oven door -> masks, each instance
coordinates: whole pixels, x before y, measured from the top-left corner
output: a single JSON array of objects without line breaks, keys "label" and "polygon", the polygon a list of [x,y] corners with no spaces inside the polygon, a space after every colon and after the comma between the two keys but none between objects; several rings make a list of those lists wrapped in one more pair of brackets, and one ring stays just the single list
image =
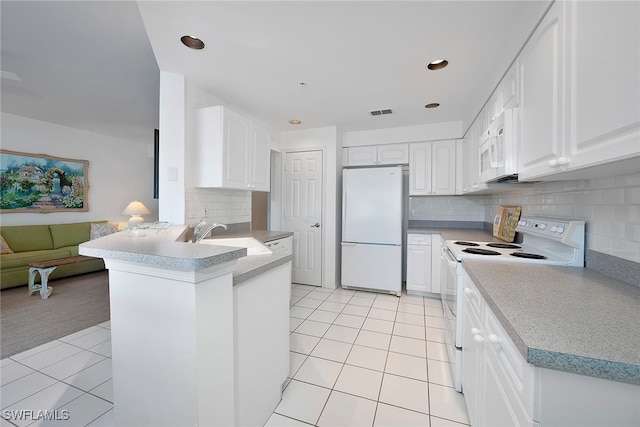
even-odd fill
[{"label": "oven door", "polygon": [[444,335],[446,348],[451,369],[455,389],[460,392],[462,391],[461,378],[462,339],[461,319],[462,311],[458,308],[462,303],[462,294],[459,288],[462,281],[460,275],[462,267],[448,247],[444,244],[441,251],[441,272],[442,282],[441,295],[444,314],[447,330]]},{"label": "oven door", "polygon": [[456,322],[459,291],[458,288],[458,268],[461,267],[450,249],[443,244],[441,256],[441,275],[442,279],[441,288],[441,296],[443,305],[443,309],[448,331],[451,336],[453,344],[458,347],[460,346],[456,339]]}]

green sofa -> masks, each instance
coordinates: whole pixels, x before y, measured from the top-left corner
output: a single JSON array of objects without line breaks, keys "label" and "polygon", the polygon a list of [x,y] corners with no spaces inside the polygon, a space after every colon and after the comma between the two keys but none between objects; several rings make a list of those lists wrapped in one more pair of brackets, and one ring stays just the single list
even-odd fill
[{"label": "green sofa", "polygon": [[[4,289],[24,285],[28,283],[29,262],[42,261],[79,255],[78,245],[90,240],[92,222],[105,224],[109,221],[94,221],[63,224],[11,226],[0,227],[0,233],[8,245],[14,253],[0,254],[0,289]],[[91,272],[103,270],[105,266],[102,258],[84,262],[59,266],[51,274],[49,278],[54,279]]]}]

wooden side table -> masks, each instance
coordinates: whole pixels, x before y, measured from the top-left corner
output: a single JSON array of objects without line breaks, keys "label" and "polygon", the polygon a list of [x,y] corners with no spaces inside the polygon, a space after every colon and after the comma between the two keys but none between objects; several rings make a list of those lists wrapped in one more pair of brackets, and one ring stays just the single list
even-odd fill
[{"label": "wooden side table", "polygon": [[[62,258],[39,262],[33,262],[28,265],[30,265],[28,283],[29,296],[32,296],[35,292],[40,292],[41,298],[46,299],[51,295],[53,288],[47,285],[49,275],[60,265],[65,265],[88,261],[97,259],[93,257],[83,256],[76,256],[74,257]],[[35,281],[36,273],[39,273],[41,278],[41,283],[36,285]]]}]

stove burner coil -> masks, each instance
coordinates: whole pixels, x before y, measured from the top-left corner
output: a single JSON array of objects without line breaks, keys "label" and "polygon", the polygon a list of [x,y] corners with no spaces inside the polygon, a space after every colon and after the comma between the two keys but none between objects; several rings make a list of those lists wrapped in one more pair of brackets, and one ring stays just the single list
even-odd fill
[{"label": "stove burner coil", "polygon": [[462,241],[457,241],[453,243],[457,244],[455,245],[470,246],[480,246],[478,243]]},{"label": "stove burner coil", "polygon": [[534,259],[547,259],[547,257],[541,255],[529,253],[519,252],[514,252],[509,254],[512,256],[521,258]]},{"label": "stove burner coil", "polygon": [[505,243],[487,243],[486,246],[494,248],[509,249],[520,249],[521,247],[517,245],[513,244]]},{"label": "stove burner coil", "polygon": [[468,249],[463,249],[462,251],[467,253],[481,255],[500,255],[500,252],[485,249],[477,248],[466,248]]}]

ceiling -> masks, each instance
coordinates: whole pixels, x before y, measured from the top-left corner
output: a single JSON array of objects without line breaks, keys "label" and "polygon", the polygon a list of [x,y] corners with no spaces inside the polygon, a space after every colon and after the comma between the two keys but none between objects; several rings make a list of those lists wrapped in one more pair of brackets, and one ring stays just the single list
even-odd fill
[{"label": "ceiling", "polygon": [[[343,132],[454,121],[460,121],[466,131],[548,6],[549,1],[274,1],[140,1],[5,1],[0,2],[1,24],[1,70],[17,74],[23,81],[1,79],[2,111],[136,141],[151,142],[158,119],[159,69],[183,74],[196,86],[278,131],[337,125]],[[180,37],[187,34],[201,38],[207,45],[202,51],[190,50],[180,43]],[[450,66],[437,72],[425,69],[427,62],[446,57]],[[394,114],[372,117],[368,111],[391,108]],[[425,104],[439,102],[441,107],[427,110]],[[289,125],[290,118],[303,121],[301,125]]]}]

